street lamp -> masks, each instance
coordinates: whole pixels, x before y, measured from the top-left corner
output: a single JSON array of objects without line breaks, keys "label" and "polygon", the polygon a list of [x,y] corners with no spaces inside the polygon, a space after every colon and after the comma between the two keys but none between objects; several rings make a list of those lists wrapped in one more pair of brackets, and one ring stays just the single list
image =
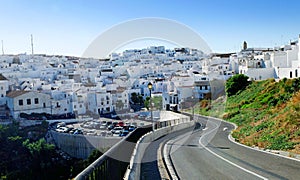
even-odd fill
[{"label": "street lamp", "polygon": [[148,83],[148,88],[150,92],[150,103],[151,115],[152,127],[153,133],[155,128],[155,126],[154,128],[153,115],[152,101],[152,97],[151,92],[153,87],[151,82]]},{"label": "street lamp", "polygon": [[194,120],[194,96],[192,96],[192,120]]}]

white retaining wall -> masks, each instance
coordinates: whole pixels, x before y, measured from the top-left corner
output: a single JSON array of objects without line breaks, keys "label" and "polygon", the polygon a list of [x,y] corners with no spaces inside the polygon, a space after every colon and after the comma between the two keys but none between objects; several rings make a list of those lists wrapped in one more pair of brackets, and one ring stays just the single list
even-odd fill
[{"label": "white retaining wall", "polygon": [[75,135],[63,133],[60,133],[52,130],[50,133],[57,147],[68,154],[73,157],[85,159],[89,156],[94,149],[105,150],[106,150],[114,145],[122,139],[121,137],[109,137],[93,136]]}]

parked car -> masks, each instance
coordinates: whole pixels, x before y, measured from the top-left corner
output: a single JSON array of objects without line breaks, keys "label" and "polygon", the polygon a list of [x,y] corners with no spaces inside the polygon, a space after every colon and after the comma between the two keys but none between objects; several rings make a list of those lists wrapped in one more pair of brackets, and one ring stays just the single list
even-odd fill
[{"label": "parked car", "polygon": [[114,134],[118,133],[116,134],[119,134],[119,131],[120,133],[123,129],[123,127],[117,126],[118,127],[113,127],[115,128],[110,131]]},{"label": "parked car", "polygon": [[130,125],[128,129],[128,131],[131,131],[129,132],[133,131],[136,127],[132,125]]},{"label": "parked car", "polygon": [[107,128],[109,130],[111,130],[115,127],[113,125],[109,125]]},{"label": "parked car", "polygon": [[112,132],[108,131],[106,135],[107,136],[113,136]]},{"label": "parked car", "polygon": [[101,125],[99,129],[103,130],[107,128],[107,126],[105,125]]},{"label": "parked car", "polygon": [[115,128],[118,124],[118,122],[114,122],[112,123]]},{"label": "parked car", "polygon": [[118,123],[118,127],[119,126],[123,127],[124,126],[124,122],[123,121],[119,121]]},{"label": "parked car", "polygon": [[130,122],[126,122],[125,125],[128,126],[130,125]]},{"label": "parked car", "polygon": [[105,131],[103,131],[99,134],[102,136],[106,136],[107,134],[107,132]]},{"label": "parked car", "polygon": [[58,123],[56,127],[58,128],[63,127],[67,126],[66,125],[66,123],[65,122],[61,122],[59,123]]},{"label": "parked car", "polygon": [[77,129],[74,133],[75,134],[83,134],[83,131],[81,129]]},{"label": "parked car", "polygon": [[122,132],[118,135],[121,137],[127,136],[129,133],[129,131],[128,130],[125,130],[121,131]]}]

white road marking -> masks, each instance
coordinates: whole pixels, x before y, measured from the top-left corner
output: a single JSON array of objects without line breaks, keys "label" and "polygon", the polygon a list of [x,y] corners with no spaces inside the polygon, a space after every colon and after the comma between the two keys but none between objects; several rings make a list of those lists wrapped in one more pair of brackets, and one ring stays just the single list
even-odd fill
[{"label": "white road marking", "polygon": [[214,152],[208,148],[204,145],[203,146],[202,139],[208,134],[209,134],[219,128],[218,127],[216,124],[217,123],[211,122],[216,125],[216,127],[203,135],[199,140],[199,144],[209,152],[217,157],[234,166],[244,171],[257,177],[262,179],[267,180],[268,178],[262,176],[254,172],[244,168],[238,165],[223,157]]}]

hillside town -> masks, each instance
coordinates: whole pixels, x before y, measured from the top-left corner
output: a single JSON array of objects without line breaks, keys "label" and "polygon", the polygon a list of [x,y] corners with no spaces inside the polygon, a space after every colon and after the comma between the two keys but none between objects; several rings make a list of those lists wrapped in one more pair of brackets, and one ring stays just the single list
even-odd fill
[{"label": "hillside town", "polygon": [[[270,78],[278,79],[299,77],[300,69],[300,62],[299,37],[298,41],[292,41],[288,44],[280,47],[268,48],[249,48],[245,41],[241,51],[236,53],[216,54],[205,54],[200,50],[189,48],[183,48],[167,49],[163,46],[153,46],[142,49],[125,50],[121,53],[113,53],[106,59],[84,58],[65,56],[37,54],[0,55],[0,117],[3,121],[7,119],[34,118],[34,114],[38,115],[37,118],[48,119],[73,118],[84,115],[97,116],[105,115],[111,117],[117,114],[140,110],[132,100],[137,98],[144,100],[150,96],[150,89],[153,97],[158,96],[162,98],[162,110],[180,111],[186,102],[196,99],[211,99],[214,93],[218,93],[210,83],[215,80],[226,80],[235,74],[245,74],[251,80],[264,80]],[[152,89],[147,88],[149,83],[153,84]]]}]

